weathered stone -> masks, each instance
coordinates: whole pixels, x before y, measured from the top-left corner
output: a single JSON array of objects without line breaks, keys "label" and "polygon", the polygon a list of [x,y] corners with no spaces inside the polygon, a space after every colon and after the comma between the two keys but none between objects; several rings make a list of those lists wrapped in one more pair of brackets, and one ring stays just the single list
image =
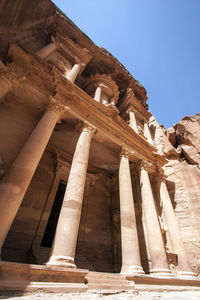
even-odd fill
[{"label": "weathered stone", "polygon": [[[30,4],[23,0],[2,0],[0,6],[0,142],[0,221],[2,249],[0,267],[1,271],[0,290],[5,291],[69,293],[73,291],[80,300],[80,292],[98,290],[94,294],[86,293],[83,298],[104,296],[107,289],[111,297],[145,299],[169,297],[157,291],[192,291],[200,289],[199,271],[200,259],[199,225],[200,209],[199,201],[200,187],[199,153],[200,149],[200,114],[184,118],[165,133],[164,127],[159,125],[148,109],[146,91],[108,51],[96,45],[85,35],[49,0],[37,0]],[[191,272],[191,266],[196,274]]]}]

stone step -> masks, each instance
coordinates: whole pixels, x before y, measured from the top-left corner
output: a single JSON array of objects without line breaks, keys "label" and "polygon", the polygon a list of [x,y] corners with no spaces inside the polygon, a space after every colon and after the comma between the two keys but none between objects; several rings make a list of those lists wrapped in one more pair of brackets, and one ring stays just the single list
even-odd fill
[{"label": "stone step", "polygon": [[50,282],[41,282],[13,281],[1,281],[0,279],[0,297],[3,292],[9,291],[17,292],[21,291],[26,292],[38,292],[38,291],[46,293],[81,293],[86,292],[88,288],[86,284],[76,283],[70,283]]},{"label": "stone step", "polygon": [[121,291],[135,290],[135,286],[134,281],[130,281],[126,279],[126,277],[120,274],[114,274],[99,272],[89,272],[86,277],[86,279],[88,283],[88,289],[114,290]]}]

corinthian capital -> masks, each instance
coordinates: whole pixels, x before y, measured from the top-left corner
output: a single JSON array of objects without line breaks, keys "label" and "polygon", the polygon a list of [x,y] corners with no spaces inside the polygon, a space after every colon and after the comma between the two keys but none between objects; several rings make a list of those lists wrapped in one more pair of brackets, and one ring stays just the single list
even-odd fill
[{"label": "corinthian capital", "polygon": [[121,147],[120,157],[122,157],[122,156],[126,158],[131,158],[129,157],[133,155],[133,152],[127,149],[128,148]]},{"label": "corinthian capital", "polygon": [[20,77],[15,74],[11,71],[4,69],[0,69],[0,77],[7,81],[9,84],[11,89],[17,88],[20,84],[22,82],[25,80],[26,80],[26,79],[25,75],[24,77]]},{"label": "corinthian capital", "polygon": [[96,128],[91,124],[89,122],[85,121],[83,124],[82,128],[82,132],[87,132],[93,134],[96,132]]},{"label": "corinthian capital", "polygon": [[131,112],[135,113],[136,111],[136,109],[131,105],[127,108],[126,113],[129,114]]},{"label": "corinthian capital", "polygon": [[58,114],[59,118],[62,118],[63,114],[70,108],[67,106],[66,106],[60,102],[60,101],[56,99],[51,96],[49,96],[49,102],[47,108],[47,110],[50,110],[56,112]]},{"label": "corinthian capital", "polygon": [[152,163],[143,159],[141,159],[138,163],[138,168],[141,169],[148,171],[152,166]]}]

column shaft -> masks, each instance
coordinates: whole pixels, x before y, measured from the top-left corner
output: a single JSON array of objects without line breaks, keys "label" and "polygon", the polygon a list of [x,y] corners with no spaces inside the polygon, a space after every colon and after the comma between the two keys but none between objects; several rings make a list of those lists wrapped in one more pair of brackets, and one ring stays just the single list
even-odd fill
[{"label": "column shaft", "polygon": [[150,183],[149,176],[147,170],[143,167],[141,168],[140,177],[141,192],[142,200],[142,205],[144,212],[145,221],[149,244],[150,255],[152,262],[152,268],[151,272],[156,274],[163,275],[170,273],[168,266],[166,255],[163,242],[160,228],[157,214],[153,196]]},{"label": "column shaft", "polygon": [[75,64],[71,70],[66,74],[66,77],[69,81],[74,82],[79,72],[80,68],[80,64]]},{"label": "column shaft", "polygon": [[55,51],[57,46],[56,47],[56,42],[52,42],[42,48],[36,52],[37,55],[43,59],[50,55],[51,53]]},{"label": "column shaft", "polygon": [[99,85],[96,89],[95,93],[94,98],[95,101],[100,102],[101,100],[101,88]]},{"label": "column shaft", "polygon": [[1,225],[0,236],[0,248],[1,248],[12,223],[15,217],[22,200],[42,155],[50,137],[53,131],[55,125],[59,117],[58,113],[54,111],[50,110],[46,110],[44,114],[36,127],[28,139],[23,147],[0,185],[0,221]]},{"label": "column shaft", "polygon": [[145,123],[144,124],[144,135],[147,139],[149,143],[153,145],[153,141],[151,135],[148,125]]},{"label": "column shaft", "polygon": [[73,159],[69,176],[66,190],[58,222],[50,257],[48,264],[51,265],[59,265],[69,267],[75,267],[74,260],[78,232],[80,219],[83,196],[88,162],[91,141],[93,130],[91,127],[84,127],[82,131],[78,140]]},{"label": "column shaft", "polygon": [[141,265],[140,253],[138,239],[136,220],[135,213],[133,196],[131,178],[130,172],[129,161],[128,157],[127,157],[122,154],[120,163],[119,172],[119,178],[120,200],[120,207],[121,229],[122,256],[122,266],[121,273],[143,273]]},{"label": "column shaft", "polygon": [[188,261],[184,246],[179,229],[175,215],[171,201],[167,188],[165,181],[161,181],[160,186],[160,198],[162,203],[164,216],[165,216],[169,233],[170,238],[173,250],[178,256],[178,267],[181,274],[186,276],[190,275],[194,275]]},{"label": "column shaft", "polygon": [[137,121],[136,123],[135,113],[133,111],[129,111],[130,126],[138,135]]}]

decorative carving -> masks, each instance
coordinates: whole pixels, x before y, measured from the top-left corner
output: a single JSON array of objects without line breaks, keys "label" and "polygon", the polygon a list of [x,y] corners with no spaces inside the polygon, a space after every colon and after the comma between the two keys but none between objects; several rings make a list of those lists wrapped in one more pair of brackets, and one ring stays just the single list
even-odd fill
[{"label": "decorative carving", "polygon": [[123,147],[121,147],[121,149],[120,156],[124,156],[124,157],[129,159],[130,157],[131,156],[132,156],[134,152],[127,149]]},{"label": "decorative carving", "polygon": [[10,70],[0,69],[0,77],[8,81],[8,84],[10,84],[10,88],[12,89],[17,88],[19,87],[20,83],[26,80],[26,76],[20,77],[15,74],[14,73],[9,71]]},{"label": "decorative carving", "polygon": [[120,113],[119,112],[119,111],[115,105],[111,104],[107,104],[106,106],[107,110],[105,113],[105,115],[110,117],[113,118]]},{"label": "decorative carving", "polygon": [[127,108],[126,112],[128,115],[131,111],[132,112],[134,113],[138,111],[131,105]]},{"label": "decorative carving", "polygon": [[83,132],[87,132],[92,134],[96,133],[96,128],[92,125],[86,121],[85,121],[83,125],[82,130]]},{"label": "decorative carving", "polygon": [[60,102],[58,102],[60,101],[54,98],[50,95],[49,98],[49,102],[47,108],[47,110],[50,110],[56,112],[61,119],[65,111],[69,109],[69,108],[70,107],[66,106]]},{"label": "decorative carving", "polygon": [[144,170],[148,171],[150,167],[151,168],[152,167],[152,163],[143,159],[138,162],[138,166],[140,169],[144,169]]}]

